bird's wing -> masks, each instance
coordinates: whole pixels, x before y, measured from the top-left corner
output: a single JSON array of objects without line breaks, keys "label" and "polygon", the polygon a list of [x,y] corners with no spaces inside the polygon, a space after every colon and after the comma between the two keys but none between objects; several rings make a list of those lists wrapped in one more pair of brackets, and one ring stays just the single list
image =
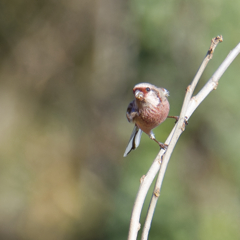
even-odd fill
[{"label": "bird's wing", "polygon": [[135,125],[132,133],[128,144],[124,154],[123,156],[126,157],[131,151],[132,150],[136,149],[139,146],[141,138],[142,132],[142,130],[140,129]]}]

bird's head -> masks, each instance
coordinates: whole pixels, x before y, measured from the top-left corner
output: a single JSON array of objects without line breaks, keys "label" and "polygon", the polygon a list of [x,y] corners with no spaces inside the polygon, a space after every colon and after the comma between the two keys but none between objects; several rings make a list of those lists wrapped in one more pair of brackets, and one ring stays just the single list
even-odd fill
[{"label": "bird's head", "polygon": [[133,93],[135,96],[136,100],[142,104],[150,104],[156,106],[164,100],[165,100],[166,97],[169,96],[169,92],[165,89],[163,88],[159,88],[151,84],[147,83],[140,83],[136,85],[135,85],[133,89]]}]

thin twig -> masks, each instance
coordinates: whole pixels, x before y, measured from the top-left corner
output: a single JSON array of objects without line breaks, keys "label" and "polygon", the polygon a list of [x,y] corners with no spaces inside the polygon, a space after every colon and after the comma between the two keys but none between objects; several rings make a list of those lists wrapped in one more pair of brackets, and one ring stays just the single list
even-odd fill
[{"label": "thin twig", "polygon": [[213,75],[208,81],[205,85],[199,92],[196,96],[192,97],[187,110],[186,115],[190,117],[195,110],[199,105],[207,96],[211,91],[216,89],[218,85],[218,82],[220,78],[240,52],[240,42],[228,55],[216,71]]},{"label": "thin twig", "polygon": [[[169,145],[167,151],[161,150],[155,159],[147,174],[142,179],[140,187],[137,195],[132,213],[129,231],[128,240],[136,240],[138,231],[140,229],[140,225],[139,221],[142,208],[146,195],[150,187],[152,182],[160,167],[162,160],[163,154],[165,153],[164,159],[165,169],[161,166],[161,170],[163,174],[162,179],[166,170],[167,165],[168,161],[166,161],[167,157],[170,158],[171,154],[176,143],[179,137],[184,129],[185,124],[185,116],[190,117],[191,115],[186,115],[186,111],[188,111],[189,102],[193,93],[195,87],[201,74],[205,67],[205,65],[209,60],[207,60],[202,63],[203,68],[200,67],[198,72],[200,75],[196,74],[196,75],[191,85],[187,89],[187,93],[185,97],[183,108],[181,112],[180,117],[177,123],[172,130],[170,134],[165,143]],[[212,40],[212,44],[208,51],[207,55],[210,60],[211,58],[214,50],[218,42],[222,40],[221,38],[217,37]],[[158,198],[160,194],[160,189],[162,182],[159,188],[154,189],[154,196]],[[147,221],[146,226],[149,225],[149,230],[151,222]],[[176,134],[176,138],[172,137]],[[179,133],[177,135],[176,132],[181,132]],[[172,150],[170,149],[172,144]],[[154,212],[154,206],[153,210],[152,213]]]},{"label": "thin twig", "polygon": [[[183,104],[178,122],[176,124],[176,128],[166,152],[163,158],[162,164],[159,173],[155,186],[151,201],[149,207],[144,226],[141,240],[147,240],[154,212],[160,192],[163,180],[169,160],[176,144],[180,136],[185,129],[186,112],[193,93],[198,82],[207,65],[209,61],[212,57],[213,52],[216,47],[218,43],[222,41],[222,36],[217,36],[219,37],[214,38],[208,51],[194,78],[191,84],[187,88],[185,98]],[[156,196],[156,192],[158,193]]]}]

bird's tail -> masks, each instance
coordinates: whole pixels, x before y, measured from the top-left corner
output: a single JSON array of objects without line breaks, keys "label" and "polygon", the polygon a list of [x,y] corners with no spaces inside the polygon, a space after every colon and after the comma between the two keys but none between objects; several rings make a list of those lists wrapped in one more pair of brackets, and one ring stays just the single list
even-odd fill
[{"label": "bird's tail", "polygon": [[138,128],[139,127],[135,125],[132,133],[128,144],[124,154],[123,156],[126,157],[131,151],[132,150],[136,149],[139,146],[141,138],[142,132],[142,130]]}]

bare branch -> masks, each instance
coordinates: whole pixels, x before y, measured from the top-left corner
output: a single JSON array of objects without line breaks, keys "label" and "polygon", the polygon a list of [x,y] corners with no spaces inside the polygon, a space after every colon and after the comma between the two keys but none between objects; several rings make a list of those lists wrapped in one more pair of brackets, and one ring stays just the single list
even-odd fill
[{"label": "bare branch", "polygon": [[[207,65],[209,61],[212,57],[213,52],[219,42],[222,42],[222,38],[223,37],[219,36],[217,37],[212,39],[211,45],[208,51],[191,84],[187,88],[185,98],[183,104],[178,122],[176,124],[176,130],[175,130],[171,140],[168,148],[164,156],[163,155],[163,160],[159,173],[155,186],[154,191],[158,190],[160,195],[160,192],[163,180],[169,160],[176,144],[180,136],[185,129],[185,120],[190,118],[186,115],[186,114],[192,95],[199,80]],[[150,229],[151,223],[158,198],[154,193],[152,197],[149,207],[143,230],[142,236],[141,240],[145,240],[148,238],[148,234]]]},{"label": "bare branch", "polygon": [[[194,90],[207,64],[212,57],[213,52],[218,43],[222,41],[222,36],[213,39],[210,47],[198,71],[191,84],[188,86],[183,105],[179,119],[172,130],[165,143],[169,145],[166,151],[162,149],[157,156],[154,161],[148,172],[145,176],[141,178],[141,183],[135,202],[132,213],[129,231],[128,240],[136,240],[140,224],[139,221],[142,208],[145,198],[150,186],[160,168],[159,176],[156,183],[155,188],[149,208],[148,214],[146,220],[144,227],[142,236],[142,240],[147,238],[158,197],[160,196],[160,191],[162,183],[168,162],[178,139],[185,128],[185,122],[186,118],[189,119],[191,115],[204,98],[208,95],[211,90],[202,98],[204,92],[203,90],[208,83],[204,87],[199,93],[199,94],[191,99]],[[231,61],[228,61],[228,65],[224,63],[225,69],[219,76],[218,80],[239,52],[240,44],[239,45],[238,50],[234,51],[235,54]],[[218,71],[218,69],[211,79],[217,79],[215,75]],[[194,103],[196,98],[199,103],[198,104]],[[193,109],[190,112],[189,108]],[[165,160],[162,163],[162,158]]]},{"label": "bare branch", "polygon": [[218,85],[218,82],[220,78],[240,52],[240,42],[228,55],[216,71],[213,75],[208,81],[205,85],[199,92],[196,96],[192,97],[186,113],[187,118],[189,118],[199,105],[207,96],[211,91],[216,89]]}]

